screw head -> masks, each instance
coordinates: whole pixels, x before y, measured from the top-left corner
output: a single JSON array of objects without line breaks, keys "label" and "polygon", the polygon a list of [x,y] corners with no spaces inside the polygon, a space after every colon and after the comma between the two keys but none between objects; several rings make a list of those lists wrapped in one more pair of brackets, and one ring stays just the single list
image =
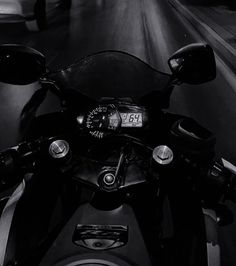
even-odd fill
[{"label": "screw head", "polygon": [[106,173],[108,174],[105,174],[103,180],[105,184],[109,186],[109,185],[113,185],[115,182],[115,178],[114,174],[110,173]]},{"label": "screw head", "polygon": [[56,140],[51,143],[49,147],[49,154],[50,154],[52,158],[56,159],[63,158],[69,153],[70,148],[68,142],[64,140]]},{"label": "screw head", "polygon": [[155,161],[159,164],[164,165],[170,164],[173,160],[173,158],[174,156],[172,151],[168,146],[164,145],[159,145],[161,146],[157,146],[153,151],[153,152],[152,156]]}]

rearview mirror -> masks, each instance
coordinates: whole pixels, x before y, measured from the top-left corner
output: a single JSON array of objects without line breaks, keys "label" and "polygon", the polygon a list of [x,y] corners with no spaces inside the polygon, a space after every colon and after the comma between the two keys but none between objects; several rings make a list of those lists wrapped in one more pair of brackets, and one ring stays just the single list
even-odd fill
[{"label": "rearview mirror", "polygon": [[42,75],[46,73],[46,61],[44,55],[32,48],[16,44],[2,44],[0,47],[0,82],[12,84],[17,85],[26,85],[34,82],[38,80]]},{"label": "rearview mirror", "polygon": [[177,51],[169,58],[168,63],[173,74],[179,81],[191,84],[199,84],[207,82],[215,79],[216,75],[216,66],[214,53],[212,49],[209,45],[201,43],[195,43],[186,46],[182,48]]}]

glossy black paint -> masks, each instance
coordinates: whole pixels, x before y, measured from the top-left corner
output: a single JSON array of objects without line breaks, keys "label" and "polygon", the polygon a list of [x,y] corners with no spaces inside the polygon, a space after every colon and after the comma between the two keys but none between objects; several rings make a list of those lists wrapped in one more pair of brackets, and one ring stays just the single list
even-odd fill
[{"label": "glossy black paint", "polygon": [[44,55],[32,48],[21,45],[13,44],[2,44],[0,47],[0,82],[16,85],[25,85],[30,84],[37,81],[46,71],[46,64]]},{"label": "glossy black paint", "polygon": [[216,65],[215,60],[214,53],[212,49],[209,45],[200,43],[196,43],[185,46],[177,51],[169,58],[168,62],[170,67],[173,74],[179,81],[190,84],[199,84],[214,80],[216,76]]},{"label": "glossy black paint", "polygon": [[216,140],[214,135],[208,130],[204,128],[200,125],[194,120],[190,118],[182,118],[175,122],[172,127],[170,133],[170,139],[173,146],[183,152],[197,156],[203,160],[207,158],[213,159],[214,152]]},{"label": "glossy black paint", "polygon": [[93,99],[97,100],[103,97],[113,97],[117,98],[126,97],[131,97],[133,100],[141,97],[152,91],[161,91],[165,89],[168,84],[170,79],[170,75],[159,71],[154,68],[139,58],[129,53],[118,50],[105,50],[87,56],[81,59],[76,59],[75,63],[61,70],[50,73],[48,77],[56,82],[61,91],[67,90],[70,88],[77,90]]},{"label": "glossy black paint", "polygon": [[[109,212],[95,209],[89,204],[82,204],[75,212],[44,257],[39,266],[60,265],[70,265],[72,262],[79,266],[82,261],[90,259],[94,260],[92,264],[100,265],[98,261],[103,265],[109,265],[108,262],[112,265],[130,266],[135,265],[141,265],[150,266],[152,265],[138,224],[133,211],[129,206],[125,204],[120,208],[110,211]],[[110,251],[108,250],[104,253],[91,250],[77,245],[72,242],[75,229],[77,228],[78,224],[89,225],[99,224],[126,226],[129,228],[128,233],[128,238],[129,240],[126,245],[115,248]],[[104,261],[101,263],[101,259]],[[56,261],[59,264],[55,264]],[[97,263],[95,263],[96,259]]]}]

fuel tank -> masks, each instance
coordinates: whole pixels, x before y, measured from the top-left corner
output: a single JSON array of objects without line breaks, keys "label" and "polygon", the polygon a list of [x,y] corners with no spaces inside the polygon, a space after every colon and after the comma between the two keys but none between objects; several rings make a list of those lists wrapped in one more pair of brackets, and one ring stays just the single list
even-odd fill
[{"label": "fuel tank", "polygon": [[69,221],[65,226],[41,262],[39,266],[68,266],[87,265],[120,266],[144,265],[147,266],[152,265],[138,224],[134,212],[130,206],[125,204],[116,209],[107,211],[99,210],[86,203],[78,208]]}]

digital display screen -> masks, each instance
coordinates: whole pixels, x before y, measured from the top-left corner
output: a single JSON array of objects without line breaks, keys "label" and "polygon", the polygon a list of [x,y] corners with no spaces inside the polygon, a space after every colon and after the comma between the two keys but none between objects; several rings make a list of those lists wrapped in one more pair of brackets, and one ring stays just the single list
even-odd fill
[{"label": "digital display screen", "polygon": [[121,126],[124,127],[142,127],[143,123],[143,120],[142,113],[120,113],[121,119],[122,119],[122,123]]},{"label": "digital display screen", "polygon": [[119,123],[118,117],[116,113],[112,115],[109,117],[109,126],[113,128],[117,128]]}]

